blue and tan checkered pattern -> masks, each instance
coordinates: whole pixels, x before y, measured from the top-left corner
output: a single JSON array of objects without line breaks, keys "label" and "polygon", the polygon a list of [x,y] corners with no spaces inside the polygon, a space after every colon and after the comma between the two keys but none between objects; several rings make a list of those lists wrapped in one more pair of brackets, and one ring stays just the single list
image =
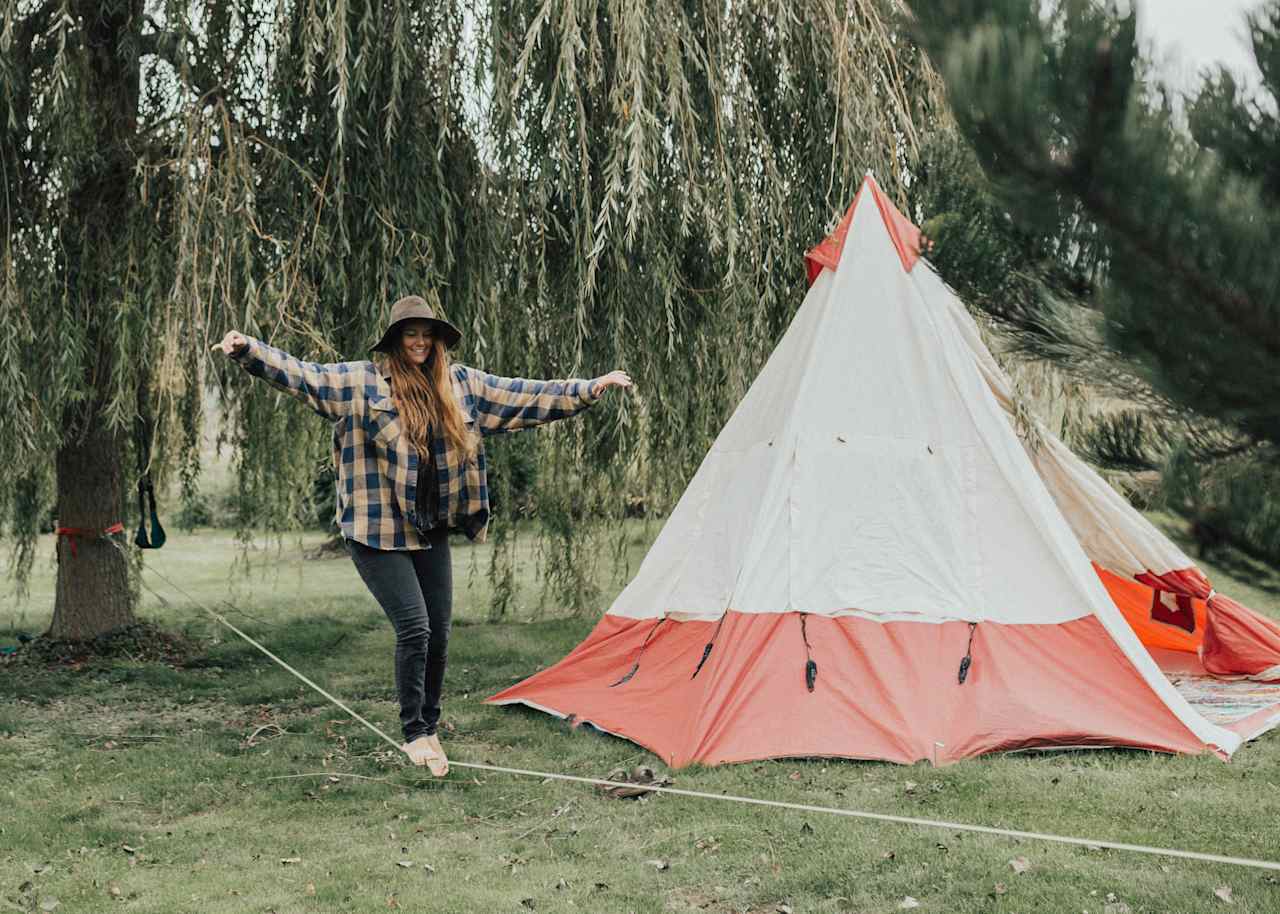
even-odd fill
[{"label": "blue and tan checkered pattern", "polygon": [[[333,422],[333,454],[337,477],[337,522],[343,536],[375,548],[395,550],[426,548],[419,531],[443,523],[462,529],[472,540],[484,542],[490,512],[483,444],[468,461],[437,434],[432,443],[439,495],[437,518],[429,519],[416,517],[419,454],[403,432],[388,379],[373,362],[306,363],[258,340],[248,337],[248,345],[234,357],[247,371],[296,398]],[[587,380],[531,380],[498,377],[457,363],[453,367],[453,386],[467,423],[486,435],[526,428],[574,415],[596,402]]]}]

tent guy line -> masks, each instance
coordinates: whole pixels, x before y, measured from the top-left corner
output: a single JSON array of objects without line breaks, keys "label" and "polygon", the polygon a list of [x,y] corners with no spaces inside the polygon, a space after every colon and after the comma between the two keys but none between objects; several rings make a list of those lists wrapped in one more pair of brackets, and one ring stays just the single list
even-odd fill
[{"label": "tent guy line", "polygon": [[[1280,862],[1075,837],[840,808],[659,786],[646,787],[650,792],[700,799],[729,802],[914,826],[1063,844],[1193,860],[1275,871],[1280,871]],[[398,751],[402,751],[398,743],[342,701],[293,667],[218,613],[197,600],[156,569],[146,568],[206,613],[340,709]],[[450,767],[535,778],[609,787],[618,787],[618,782],[604,779],[462,761],[450,758]]]}]

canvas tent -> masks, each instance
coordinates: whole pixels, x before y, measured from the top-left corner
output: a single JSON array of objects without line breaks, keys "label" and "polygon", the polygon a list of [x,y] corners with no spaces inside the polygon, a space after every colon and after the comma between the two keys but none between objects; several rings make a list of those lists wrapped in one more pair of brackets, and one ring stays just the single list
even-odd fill
[{"label": "canvas tent", "polygon": [[1280,626],[1216,593],[1194,563],[1043,427],[1014,422],[1011,388],[961,302],[919,255],[919,232],[868,177],[837,230],[808,254],[810,290],[786,333],[708,453],[634,577],[585,641],[559,663],[489,698],[495,704],[520,703],[608,731],[647,747],[675,767],[790,756],[830,756],[941,764],[987,752],[1037,747],[1126,746],[1182,753],[1212,751],[1223,757],[1280,720]]}]

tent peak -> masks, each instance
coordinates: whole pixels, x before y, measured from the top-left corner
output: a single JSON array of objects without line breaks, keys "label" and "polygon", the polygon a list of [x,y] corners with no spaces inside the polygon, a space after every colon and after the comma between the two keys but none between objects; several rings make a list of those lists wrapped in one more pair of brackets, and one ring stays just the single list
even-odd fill
[{"label": "tent peak", "polygon": [[905,271],[910,272],[919,258],[921,249],[921,231],[889,199],[881,189],[872,172],[868,169],[863,182],[849,207],[837,226],[824,240],[805,254],[808,284],[812,285],[824,267],[834,271],[837,267],[854,213],[865,189],[870,188],[870,196],[875,202],[891,240],[901,260]]}]

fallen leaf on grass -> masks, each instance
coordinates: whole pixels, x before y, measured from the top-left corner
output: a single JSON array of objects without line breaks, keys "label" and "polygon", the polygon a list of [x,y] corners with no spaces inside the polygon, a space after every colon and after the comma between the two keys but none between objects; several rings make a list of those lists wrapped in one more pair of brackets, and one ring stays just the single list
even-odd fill
[{"label": "fallen leaf on grass", "polygon": [[307,883],[304,889],[304,894],[307,896],[314,896],[317,894],[316,887],[314,883]]},{"label": "fallen leaf on grass", "polygon": [[114,898],[120,898],[122,895],[122,891],[118,884],[110,881],[107,886],[107,891],[110,896]]},{"label": "fallen leaf on grass", "polygon": [[1031,869],[1031,865],[1027,858],[1020,856],[1009,861],[1010,868],[1017,874],[1021,875],[1027,872]]},{"label": "fallen leaf on grass", "polygon": [[1007,893],[1007,886],[1001,882],[997,882],[994,887],[994,894],[998,896],[1003,895]]},{"label": "fallen leaf on grass", "polygon": [[1232,895],[1232,889],[1228,886],[1223,885],[1214,890],[1214,895],[1226,904],[1234,904],[1234,899]]}]

